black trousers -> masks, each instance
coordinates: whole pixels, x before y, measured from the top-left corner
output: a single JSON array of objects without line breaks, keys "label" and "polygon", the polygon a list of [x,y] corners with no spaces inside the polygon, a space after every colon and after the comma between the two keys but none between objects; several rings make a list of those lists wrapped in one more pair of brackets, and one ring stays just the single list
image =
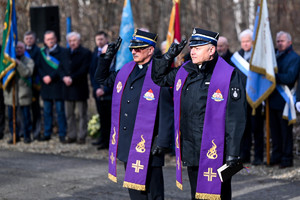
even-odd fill
[{"label": "black trousers", "polygon": [[254,160],[263,162],[264,144],[264,117],[262,114],[262,105],[261,105],[256,109],[256,113],[253,117],[252,113],[252,109],[248,103],[247,105],[247,120],[245,129],[243,137],[241,143],[241,156],[242,160],[247,162],[250,161],[251,154],[250,153],[251,148],[252,144],[252,137],[253,135],[254,143]]},{"label": "black trousers", "polygon": [[[147,176],[146,181],[146,191],[137,191],[139,190],[128,189],[130,197],[131,200],[164,200],[164,182],[163,177],[162,166],[154,167],[149,165],[148,168]],[[124,163],[125,171],[126,169],[127,163]]]},{"label": "black trousers", "polygon": [[101,134],[99,140],[100,143],[103,144],[108,147],[109,143],[110,132],[111,122],[111,100],[105,100],[101,101],[101,100],[97,98],[96,100],[95,98],[97,110],[99,115],[100,115],[100,125],[101,123],[100,132]]},{"label": "black trousers", "polygon": [[4,100],[3,91],[0,87],[0,139],[2,139],[4,135],[5,125],[5,107]]},{"label": "black trousers", "polygon": [[[188,166],[187,169],[191,190],[191,199],[194,200],[195,200],[196,188],[197,186],[198,170],[199,167],[197,166]],[[221,200],[231,200],[231,179],[228,180],[222,183],[221,188]]]},{"label": "black trousers", "polygon": [[33,101],[31,105],[32,117],[32,130],[33,136],[34,138],[38,138],[40,135],[42,123],[41,113],[41,109],[39,101],[39,95],[35,95],[35,101]]},{"label": "black trousers", "polygon": [[288,125],[288,120],[283,119],[282,116],[283,111],[282,110],[278,110],[270,109],[270,124],[272,143],[272,148],[271,163],[277,163],[282,165],[283,166],[289,166],[293,164],[293,135],[292,131],[293,129],[293,125]]}]

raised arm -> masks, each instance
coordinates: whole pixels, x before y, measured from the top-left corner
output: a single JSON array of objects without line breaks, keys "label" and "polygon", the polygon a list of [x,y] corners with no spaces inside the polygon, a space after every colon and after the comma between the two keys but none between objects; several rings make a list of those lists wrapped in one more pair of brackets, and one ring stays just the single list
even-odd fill
[{"label": "raised arm", "polygon": [[104,48],[103,50],[103,54],[101,54],[98,60],[98,63],[94,78],[95,78],[95,80],[99,85],[103,85],[108,87],[112,87],[114,86],[114,82],[117,74],[117,72],[110,72],[110,65],[121,44],[122,40],[120,36],[115,42],[109,44],[106,50]]},{"label": "raised arm", "polygon": [[187,41],[185,39],[180,43],[178,44],[174,43],[172,44],[167,53],[166,53],[162,56],[158,56],[153,58],[152,74],[151,72],[151,74],[153,82],[160,86],[169,86],[169,87],[174,85],[174,83],[178,69],[179,68],[176,68],[172,69],[171,66],[175,57],[181,52],[185,45],[186,45]]}]

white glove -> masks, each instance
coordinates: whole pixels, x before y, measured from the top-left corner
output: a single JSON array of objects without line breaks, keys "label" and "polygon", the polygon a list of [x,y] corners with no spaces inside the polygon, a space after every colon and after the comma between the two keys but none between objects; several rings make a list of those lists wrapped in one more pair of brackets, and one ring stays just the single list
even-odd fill
[{"label": "white glove", "polygon": [[296,105],[295,105],[298,112],[300,112],[300,102],[296,102]]}]

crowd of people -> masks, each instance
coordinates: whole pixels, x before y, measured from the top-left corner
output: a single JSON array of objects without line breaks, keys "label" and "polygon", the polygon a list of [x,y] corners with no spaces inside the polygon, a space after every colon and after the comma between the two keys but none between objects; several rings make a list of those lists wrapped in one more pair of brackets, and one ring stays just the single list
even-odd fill
[{"label": "crowd of people", "polygon": [[[56,116],[57,120],[58,132],[60,142],[64,144],[69,143],[85,144],[87,135],[88,113],[88,107],[89,89],[88,76],[90,73],[90,78],[93,89],[93,94],[98,112],[101,117],[101,136],[93,144],[98,146],[99,149],[108,149],[110,125],[111,89],[100,85],[95,82],[94,77],[101,49],[108,43],[108,35],[102,31],[98,32],[95,36],[96,47],[93,53],[89,50],[81,45],[80,34],[76,32],[69,33],[66,37],[69,47],[65,49],[59,45],[54,31],[46,31],[44,35],[44,47],[39,48],[36,43],[36,35],[33,31],[29,31],[24,34],[24,38],[23,42],[19,41],[16,47],[16,74],[13,80],[11,80],[5,90],[1,89],[0,122],[0,139],[3,139],[5,127],[5,107],[7,107],[9,130],[13,135],[13,96],[15,96],[16,118],[16,142],[19,142],[22,136],[24,143],[29,144],[32,140],[43,141],[50,141],[54,125],[53,117]],[[13,137],[10,138],[8,144],[13,144]],[[42,107],[40,104],[42,98]],[[52,114],[55,109],[56,113]],[[43,125],[43,134],[42,131],[42,123]]]},{"label": "crowd of people", "polygon": [[[256,165],[264,165],[264,135],[265,103],[261,104],[253,115],[251,106],[247,103],[246,96],[247,68],[251,59],[253,33],[249,28],[239,34],[241,49],[234,54],[230,52],[228,39],[216,32],[194,28],[188,44],[190,52],[174,65],[174,60],[181,52],[187,43],[184,39],[178,44],[173,43],[167,51],[164,50],[165,42],[161,43],[161,52],[156,46],[158,34],[142,29],[137,29],[130,42],[129,48],[132,54],[133,61],[126,64],[118,71],[114,71],[115,57],[123,38],[120,38],[108,45],[108,35],[102,31],[95,34],[96,47],[93,52],[82,46],[79,33],[73,32],[67,34],[68,49],[58,45],[54,31],[46,31],[44,35],[44,47],[40,48],[35,44],[36,34],[31,31],[24,33],[24,42],[19,41],[16,47],[16,74],[14,79],[1,94],[0,139],[4,138],[4,110],[7,106],[10,133],[13,134],[13,113],[12,104],[13,90],[16,94],[16,106],[20,123],[16,127],[16,141],[19,142],[22,134],[24,143],[29,143],[33,140],[49,141],[53,132],[53,115],[57,118],[59,139],[62,144],[69,143],[85,144],[87,135],[89,86],[88,79],[89,74],[97,111],[100,115],[101,135],[93,144],[99,149],[109,149],[109,179],[116,182],[117,178],[116,165],[117,158],[124,163],[125,173],[124,187],[128,188],[131,199],[164,199],[163,171],[164,155],[171,148],[176,156],[176,186],[182,189],[182,165],[187,167],[192,199],[207,199],[211,198],[231,199],[231,179],[221,182],[215,179],[216,169],[224,163],[233,168],[241,162]],[[278,165],[280,169],[293,166],[293,125],[281,117],[286,103],[280,93],[275,89],[269,97],[270,107],[270,122],[272,145],[271,166]],[[300,58],[292,48],[292,39],[289,33],[281,31],[276,34],[276,53],[277,65],[276,83],[286,85],[290,90],[297,88],[296,108],[300,113],[300,84],[295,86],[299,76]],[[43,118],[41,113],[40,96],[43,103]],[[250,156],[252,145],[254,145],[254,155]],[[43,119],[44,130],[42,135],[42,120]],[[78,124],[75,111],[78,111]],[[13,144],[12,136],[8,143]],[[54,107],[57,113],[53,114]]]}]

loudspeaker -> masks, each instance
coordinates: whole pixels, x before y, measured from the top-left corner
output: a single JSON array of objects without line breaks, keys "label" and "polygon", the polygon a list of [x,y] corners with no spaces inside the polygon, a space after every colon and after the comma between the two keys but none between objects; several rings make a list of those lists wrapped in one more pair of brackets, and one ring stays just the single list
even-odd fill
[{"label": "loudspeaker", "polygon": [[36,32],[37,40],[38,43],[43,43],[44,39],[43,40],[45,31],[50,30],[54,31],[56,35],[58,43],[60,40],[60,27],[59,14],[59,10],[58,6],[48,6],[46,7],[31,7],[30,10],[30,16],[31,30],[35,32]]}]

